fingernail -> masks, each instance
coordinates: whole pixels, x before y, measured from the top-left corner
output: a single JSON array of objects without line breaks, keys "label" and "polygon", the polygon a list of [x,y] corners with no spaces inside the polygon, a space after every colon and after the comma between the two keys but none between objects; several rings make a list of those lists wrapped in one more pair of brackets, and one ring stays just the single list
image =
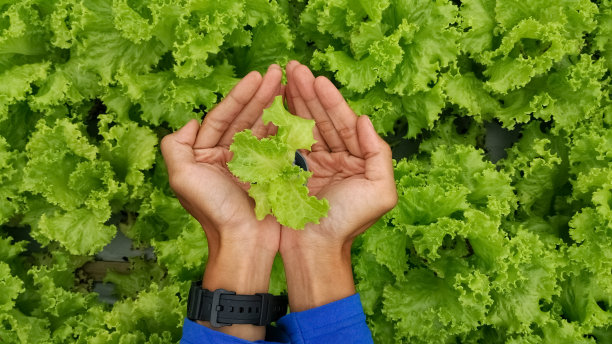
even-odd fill
[{"label": "fingernail", "polygon": [[365,115],[361,115],[364,116],[367,118],[367,122],[368,122],[370,127],[373,129],[374,129],[373,123],[372,122],[369,116]]},{"label": "fingernail", "polygon": [[243,80],[247,78],[247,77],[252,78],[257,78],[259,80],[263,79],[262,78],[262,74],[257,71],[250,71],[243,79]]}]

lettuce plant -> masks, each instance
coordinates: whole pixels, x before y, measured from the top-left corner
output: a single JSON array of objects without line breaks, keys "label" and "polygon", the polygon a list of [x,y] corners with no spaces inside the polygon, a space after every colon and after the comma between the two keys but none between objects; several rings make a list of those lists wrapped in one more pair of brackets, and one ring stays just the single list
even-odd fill
[{"label": "lettuce plant", "polygon": [[329,209],[329,202],[325,199],[318,200],[315,196],[309,196],[306,182],[313,172],[306,171],[294,164],[295,152],[299,149],[309,150],[315,142],[313,134],[314,120],[306,119],[292,115],[284,108],[282,96],[277,96],[270,107],[264,110],[262,117],[264,124],[272,123],[279,128],[277,134],[258,140],[249,129],[235,134],[233,142],[230,147],[233,157],[228,164],[230,171],[242,181],[250,183],[249,195],[255,200],[255,211],[257,219],[262,220],[267,214],[273,214],[281,225],[288,226],[295,229],[303,229],[306,223],[319,223],[319,219],[326,216]]},{"label": "lettuce plant", "polygon": [[[248,72],[296,59],[332,79],[357,113],[370,115],[378,132],[393,146],[399,204],[354,242],[353,257],[355,279],[376,343],[608,343],[612,341],[612,108],[610,81],[612,65],[612,0],[380,0],[372,1],[338,0],[6,0],[0,6],[0,343],[166,343],[179,341],[189,282],[201,278],[207,255],[206,238],[198,223],[186,213],[171,191],[158,147],[159,139],[194,118],[201,118]],[[303,123],[298,135],[283,133],[260,141],[243,132],[233,142],[237,160],[244,151],[265,154],[268,144],[280,157],[266,160],[285,164],[282,172],[240,176],[252,184],[260,218],[271,212],[281,219],[299,218],[278,207],[280,196],[268,189],[275,178],[304,194],[307,174],[292,167],[289,153],[312,143],[304,136],[312,124]],[[152,248],[156,259],[130,258],[125,271],[109,271],[103,279],[114,284],[118,301],[111,305],[100,301],[87,268],[119,231],[131,239],[137,248]],[[298,223],[286,223],[297,228],[326,214],[325,202],[309,198]],[[493,128],[509,138],[502,159],[492,157]],[[285,292],[282,263],[275,261],[270,289],[274,293]],[[286,118],[279,100],[266,114],[267,119],[282,127]]]}]

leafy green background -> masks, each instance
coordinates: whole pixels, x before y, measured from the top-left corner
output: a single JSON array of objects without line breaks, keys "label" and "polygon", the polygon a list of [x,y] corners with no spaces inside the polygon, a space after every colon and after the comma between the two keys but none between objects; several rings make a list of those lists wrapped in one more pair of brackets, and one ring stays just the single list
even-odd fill
[{"label": "leafy green background", "polygon": [[[612,343],[612,104],[610,86],[612,63],[612,0],[375,0],[222,0],[2,0],[0,10],[0,343],[166,343],[179,341],[189,282],[201,277],[207,254],[203,232],[172,195],[158,147],[159,138],[194,118],[201,118],[245,73],[295,58],[334,80],[357,113],[368,115],[394,148],[399,205],[363,235],[354,244],[354,275],[376,343]],[[153,247],[156,261],[133,257],[129,274],[110,272],[104,280],[114,283],[120,300],[113,305],[101,303],[82,267],[110,242],[118,230],[133,240],[136,247]],[[517,138],[500,161],[485,149],[490,126],[503,126],[502,134]],[[270,289],[276,293],[284,290],[282,266],[277,260]]]}]

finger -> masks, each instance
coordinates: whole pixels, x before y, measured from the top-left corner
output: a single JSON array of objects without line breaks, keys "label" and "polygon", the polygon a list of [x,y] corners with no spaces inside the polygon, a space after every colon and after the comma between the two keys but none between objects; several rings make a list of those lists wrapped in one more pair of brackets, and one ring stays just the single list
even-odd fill
[{"label": "finger", "polygon": [[305,65],[300,65],[294,70],[293,74],[300,98],[304,101],[310,113],[314,119],[319,132],[324,141],[332,152],[337,152],[346,151],[347,149],[327,113],[320,102],[318,97],[314,89],[314,84],[315,78],[309,69]]},{"label": "finger", "polygon": [[[253,125],[251,129],[253,134],[259,139],[269,136],[271,132],[276,132],[276,128],[272,122],[267,123],[269,124],[264,124],[262,118],[263,112],[258,118]],[[279,84],[278,92],[277,92],[276,96],[280,96],[285,97],[285,85]],[[265,107],[266,108],[270,107],[275,98],[274,96],[270,101]]]},{"label": "finger", "polygon": [[285,84],[281,84],[280,87],[280,91],[279,95],[281,95],[282,96],[284,101],[285,101],[286,90],[286,86]]},{"label": "finger", "polygon": [[268,125],[264,125],[262,120],[260,116],[253,125],[251,129],[253,135],[260,139],[267,136],[268,130],[268,126],[270,123]]},{"label": "finger", "polygon": [[169,173],[171,175],[176,171],[181,169],[186,165],[195,162],[193,147],[200,127],[197,120],[193,119],[180,129],[172,134],[167,135],[162,139],[160,147]]},{"label": "finger", "polygon": [[216,146],[221,138],[235,118],[249,102],[256,92],[262,81],[262,78],[258,71],[253,71],[245,76],[229,93],[221,102],[206,115],[198,134],[196,140],[194,148],[210,148]]},{"label": "finger", "polygon": [[269,127],[268,128],[267,132],[265,136],[268,137],[266,136],[276,135],[279,128],[271,123],[269,123],[267,127]]},{"label": "finger", "polygon": [[264,108],[273,102],[275,96],[280,92],[280,84],[282,76],[282,71],[278,65],[272,64],[269,68],[261,83],[258,90],[249,102],[235,118],[230,125],[219,141],[218,146],[227,147],[232,143],[234,134],[247,128],[251,128],[255,122],[262,113]]},{"label": "finger", "polygon": [[268,102],[264,107],[264,109],[270,107],[277,96],[283,96],[284,92],[284,84],[283,86],[281,82],[282,76],[282,69],[277,65],[271,65],[271,69],[273,66],[276,70],[277,66],[280,71],[280,77],[278,81],[275,85],[275,88],[273,94],[270,98]]},{"label": "finger", "polygon": [[286,66],[287,84],[285,90],[285,98],[289,111],[293,114],[299,115],[296,110],[294,104],[294,98],[300,95],[295,91],[295,84],[294,84],[292,75],[295,68],[300,63],[294,60],[291,60]]},{"label": "finger", "polygon": [[357,123],[357,130],[359,143],[365,160],[365,175],[366,179],[377,182],[382,182],[395,189],[392,159],[392,154],[389,146],[376,132],[368,116],[363,115],[358,118]]},{"label": "finger", "polygon": [[278,128],[271,122],[267,123],[269,124],[264,124],[262,119],[263,113],[256,121],[253,125],[251,129],[252,133],[259,139],[270,136],[271,135],[275,135]]},{"label": "finger", "polygon": [[363,157],[360,147],[357,134],[357,117],[345,100],[342,95],[329,79],[323,76],[318,76],[314,82],[314,88],[319,100],[332,122],[334,127],[350,153],[357,157]]},{"label": "finger", "polygon": [[259,139],[270,136],[270,135],[274,135],[276,134],[277,126],[276,128],[272,122],[271,122],[266,125],[264,125],[260,117],[251,129],[253,134],[254,135]]},{"label": "finger", "polygon": [[[310,119],[314,119],[310,112],[304,101],[301,97],[297,89],[296,81],[293,75],[295,70],[300,64],[296,61],[291,61],[287,66],[287,80],[288,82],[286,90],[286,95],[290,112],[303,118]],[[330,150],[320,133],[316,125],[313,129],[313,135],[316,141],[311,148],[312,151],[330,151]]]}]

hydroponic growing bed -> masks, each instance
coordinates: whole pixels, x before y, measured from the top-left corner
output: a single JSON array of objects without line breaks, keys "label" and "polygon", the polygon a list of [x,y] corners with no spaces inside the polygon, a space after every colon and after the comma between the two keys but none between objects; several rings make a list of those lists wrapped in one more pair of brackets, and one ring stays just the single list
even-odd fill
[{"label": "hydroponic growing bed", "polygon": [[[386,0],[368,1],[346,0],[7,0],[0,3],[0,343],[167,343],[179,341],[189,282],[201,278],[207,255],[206,239],[200,225],[185,212],[170,190],[158,140],[193,118],[202,118],[244,74],[296,59],[334,81],[358,114],[367,114],[394,149],[399,204],[357,240],[353,247],[354,275],[376,343],[612,343],[612,102],[610,88],[612,61],[612,0]],[[119,234],[130,239],[136,252],[110,264],[108,244]],[[285,291],[282,263],[276,260],[270,288],[274,294]]]}]

